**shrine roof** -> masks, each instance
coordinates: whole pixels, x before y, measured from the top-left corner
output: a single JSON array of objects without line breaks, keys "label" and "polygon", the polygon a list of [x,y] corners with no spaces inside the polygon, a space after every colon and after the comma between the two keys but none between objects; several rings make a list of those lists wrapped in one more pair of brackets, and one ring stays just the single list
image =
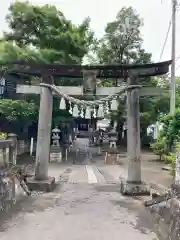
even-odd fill
[{"label": "shrine roof", "polygon": [[12,72],[13,73],[21,75],[21,74],[25,74],[33,76],[41,76],[45,74],[55,76],[80,78],[83,77],[83,72],[88,71],[97,71],[96,78],[125,78],[131,76],[135,76],[144,77],[161,75],[166,74],[169,70],[169,66],[172,61],[166,61],[157,63],[139,64],[117,65],[119,64],[109,65],[72,65],[50,64],[43,64],[32,62],[28,62],[19,61],[10,63],[13,65]]}]

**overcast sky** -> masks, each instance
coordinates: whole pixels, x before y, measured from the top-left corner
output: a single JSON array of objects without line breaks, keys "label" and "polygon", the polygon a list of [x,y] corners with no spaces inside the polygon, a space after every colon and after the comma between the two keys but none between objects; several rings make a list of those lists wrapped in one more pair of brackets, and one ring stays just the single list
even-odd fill
[{"label": "overcast sky", "polygon": [[[53,4],[57,6],[65,15],[65,16],[73,21],[73,23],[80,23],[85,17],[90,16],[91,20],[91,26],[94,31],[98,37],[102,36],[107,22],[114,20],[117,13],[123,6],[133,6],[144,20],[144,26],[142,29],[142,34],[144,41],[144,48],[153,54],[153,61],[159,61],[161,49],[165,39],[166,33],[168,28],[168,24],[171,16],[171,0],[31,0],[30,2],[37,4]],[[13,0],[1,0],[0,28],[0,32],[7,30],[7,26],[5,20],[5,16],[7,13],[9,4],[13,2]],[[161,60],[169,60],[171,57],[171,34],[170,34],[163,56]],[[180,27],[180,13],[177,11],[177,58],[180,54],[180,45],[178,42],[180,39],[180,31],[178,31]],[[180,64],[180,57],[177,62],[177,68]],[[180,74],[180,67],[177,73]]]}]

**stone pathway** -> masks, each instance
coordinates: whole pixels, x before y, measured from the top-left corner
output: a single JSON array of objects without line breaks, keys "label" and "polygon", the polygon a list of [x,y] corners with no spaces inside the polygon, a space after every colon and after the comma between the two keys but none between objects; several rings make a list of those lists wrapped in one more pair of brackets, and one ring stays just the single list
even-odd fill
[{"label": "stone pathway", "polygon": [[14,213],[8,221],[1,225],[0,238],[2,240],[25,240],[37,240],[41,239],[46,240],[55,240],[59,239],[76,240],[97,240],[101,239],[106,240],[130,239],[139,240],[155,240],[155,235],[153,232],[153,226],[148,214],[142,204],[137,200],[121,196],[119,192],[119,185],[112,185],[86,184],[82,181],[77,184],[67,183],[62,183],[58,189],[52,193],[37,195],[28,198],[26,202],[20,204],[17,212]]},{"label": "stone pathway", "polygon": [[[124,160],[121,165],[107,165],[101,160],[97,162],[90,165],[75,165],[59,166],[55,166],[55,172],[58,180],[58,173],[62,172],[61,173],[61,180],[71,183],[97,183],[102,184],[106,183],[109,184],[116,183],[120,183],[120,178],[127,178],[127,164]],[[149,183],[166,188],[170,186],[172,182],[172,177],[169,171],[162,171],[162,164],[155,162],[150,162],[146,161],[148,162],[143,162],[142,167],[142,179],[148,183]],[[54,174],[53,165],[51,165],[48,173],[52,176],[56,176]],[[67,167],[68,171],[64,172]],[[63,179],[66,178],[66,180]]]}]

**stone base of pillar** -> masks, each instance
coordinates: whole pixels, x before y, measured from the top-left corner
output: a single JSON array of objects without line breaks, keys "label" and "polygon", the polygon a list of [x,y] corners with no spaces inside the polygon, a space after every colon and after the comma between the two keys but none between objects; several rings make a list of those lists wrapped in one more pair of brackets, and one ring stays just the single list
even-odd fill
[{"label": "stone base of pillar", "polygon": [[110,153],[106,152],[105,159],[105,164],[110,165],[116,165],[117,164],[118,154],[114,153]]},{"label": "stone base of pillar", "polygon": [[53,152],[51,153],[50,154],[50,163],[57,162],[58,163],[62,163],[62,153],[61,152],[57,153]]},{"label": "stone base of pillar", "polygon": [[35,180],[35,178],[33,177],[29,178],[27,178],[27,184],[28,188],[32,191],[39,191],[46,192],[50,192],[54,190],[56,186],[55,178],[51,177],[50,177],[46,180]]},{"label": "stone base of pillar", "polygon": [[122,179],[121,182],[121,188],[120,190],[123,195],[134,196],[149,196],[151,191],[150,186],[143,182],[139,183],[132,182],[128,182],[124,179]]}]

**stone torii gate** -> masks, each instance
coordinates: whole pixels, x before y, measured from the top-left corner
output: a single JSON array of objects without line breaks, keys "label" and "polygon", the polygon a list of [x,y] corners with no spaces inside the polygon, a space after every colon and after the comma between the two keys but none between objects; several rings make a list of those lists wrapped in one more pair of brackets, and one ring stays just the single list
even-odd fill
[{"label": "stone torii gate", "polygon": [[150,191],[142,181],[141,176],[141,158],[140,135],[140,121],[139,98],[141,96],[155,96],[163,94],[163,89],[159,88],[141,87],[138,82],[139,78],[162,75],[168,73],[171,61],[157,63],[137,65],[99,65],[93,66],[71,65],[60,65],[56,64],[50,65],[44,65],[22,62],[15,63],[13,71],[20,74],[29,74],[42,77],[42,85],[38,86],[26,85],[18,85],[16,92],[23,94],[40,94],[41,96],[39,113],[38,134],[36,157],[36,161],[35,182],[52,182],[48,175],[48,166],[50,154],[50,146],[51,126],[52,114],[53,98],[54,90],[44,85],[47,84],[54,85],[54,76],[81,78],[84,78],[84,86],[77,87],[57,86],[61,91],[69,95],[78,96],[87,94],[101,96],[105,96],[117,93],[120,89],[120,87],[96,87],[96,78],[122,78],[127,84],[127,149],[129,162],[128,167],[128,175],[127,180],[123,180],[121,184],[121,191],[125,194],[146,194]]}]

